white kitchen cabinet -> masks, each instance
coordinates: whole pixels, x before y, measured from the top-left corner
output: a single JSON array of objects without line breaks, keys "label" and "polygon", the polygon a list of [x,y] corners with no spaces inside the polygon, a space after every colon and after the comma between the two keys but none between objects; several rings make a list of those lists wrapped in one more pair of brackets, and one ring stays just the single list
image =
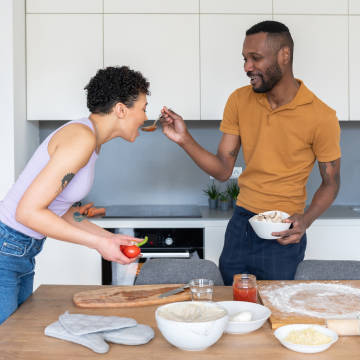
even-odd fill
[{"label": "white kitchen cabinet", "polygon": [[[348,0],[300,0],[273,0],[273,6],[274,14],[334,14],[348,14]],[[306,24],[306,22],[303,23]]]},{"label": "white kitchen cabinet", "polygon": [[349,0],[349,14],[360,14],[360,0]]},{"label": "white kitchen cabinet", "polygon": [[104,0],[104,12],[107,13],[198,13],[199,9],[199,0],[182,0],[180,1],[174,0],[109,0]]},{"label": "white kitchen cabinet", "polygon": [[307,231],[307,247],[305,255],[305,259],[332,260],[360,260],[360,220],[350,220],[352,219],[332,220],[316,220]]},{"label": "white kitchen cabinet", "polygon": [[103,0],[46,0],[26,0],[26,12],[29,13],[101,13],[103,6]]},{"label": "white kitchen cabinet", "polygon": [[[295,77],[302,79],[307,87],[325,103],[336,111],[339,120],[349,120],[348,102],[349,97],[348,90],[348,16],[292,15],[275,15],[273,19],[285,23],[289,28],[294,40],[294,62],[293,67]],[[309,25],[304,26],[305,22]]]},{"label": "white kitchen cabinet", "polygon": [[50,238],[46,238],[42,252],[36,258],[36,262],[34,282],[34,289],[43,284],[56,284],[79,285],[101,285],[102,281],[101,264],[101,257],[97,251],[80,245],[57,240]]},{"label": "white kitchen cabinet", "polygon": [[349,86],[350,92],[349,96],[350,106],[350,120],[360,120],[360,70],[359,66],[360,52],[359,42],[360,26],[360,16],[351,16],[349,19],[350,23],[349,24]]},{"label": "white kitchen cabinet", "polygon": [[295,41],[294,72],[325,103],[336,110],[339,120],[359,120],[358,85],[354,79],[358,79],[356,63],[357,53],[358,15],[360,11],[360,0],[322,0],[314,1],[262,0],[251,2],[232,0],[186,0],[182,1],[168,0],[65,0],[60,2],[53,0],[27,0],[27,119],[32,120],[72,120],[88,114],[84,86],[100,67],[111,65],[127,65],[142,72],[150,80],[149,119],[156,118],[163,104],[172,107],[189,120],[221,120],[227,98],[235,89],[250,83],[243,70],[242,46],[246,30],[257,22],[273,18],[288,25]]},{"label": "white kitchen cabinet", "polygon": [[150,82],[151,95],[148,99],[148,119],[156,119],[164,105],[172,108],[186,119],[195,120],[200,118],[200,86],[198,53],[199,55],[199,20],[197,15],[183,14],[109,14],[104,17],[104,66],[127,65],[132,69],[139,70]]},{"label": "white kitchen cabinet", "polygon": [[27,120],[73,120],[87,115],[86,98],[84,87],[99,68],[103,67],[102,56],[102,15],[90,14],[27,14]]},{"label": "white kitchen cabinet", "polygon": [[246,30],[255,24],[268,18],[268,16],[262,15],[221,15],[210,14],[206,15],[200,15],[200,33],[201,87],[201,120],[218,120],[222,119],[224,107],[228,98],[233,91],[238,88],[249,84],[249,79],[246,75],[243,65],[242,47],[245,36]]},{"label": "white kitchen cabinet", "polygon": [[219,226],[209,226],[205,227],[204,236],[205,236],[204,253],[204,258],[212,261],[218,265],[219,263],[219,258],[221,254],[223,248],[226,228],[227,226],[227,222]]},{"label": "white kitchen cabinet", "polygon": [[243,1],[235,0],[221,0],[223,1],[215,0],[200,0],[200,13],[217,13],[221,14],[228,13],[254,14],[269,14],[269,18],[271,18],[272,10],[272,0]]}]

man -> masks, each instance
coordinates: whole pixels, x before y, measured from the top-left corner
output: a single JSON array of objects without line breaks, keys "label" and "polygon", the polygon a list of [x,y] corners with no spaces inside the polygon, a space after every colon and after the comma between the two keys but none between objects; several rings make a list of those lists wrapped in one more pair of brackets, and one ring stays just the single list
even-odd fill
[{"label": "man", "polygon": [[[191,137],[181,117],[165,107],[161,110],[164,118],[163,132],[186,151],[199,167],[220,181],[225,181],[230,177],[241,145],[246,166],[238,181],[240,189],[236,208],[227,228],[223,250],[219,262],[225,285],[231,285],[234,274],[246,272],[255,274],[258,279],[276,279],[280,280],[293,279],[297,266],[303,259],[306,246],[306,230],[316,218],[330,206],[338,193],[340,181],[340,130],[335,112],[317,98],[304,84],[301,80],[295,79],[292,71],[293,41],[288,29],[284,24],[274,21],[265,21],[251,27],[246,33],[246,37],[243,45],[244,69],[250,79],[250,85],[238,89],[231,94],[227,102],[220,128],[223,133],[216,155],[209,153]],[[279,210],[292,214],[287,221],[292,223],[290,229],[272,234],[278,237],[277,241],[264,240],[256,236],[248,221],[254,214],[271,210]],[[322,182],[315,194],[309,207],[304,211],[306,197],[306,183],[316,159],[318,163]]]}]

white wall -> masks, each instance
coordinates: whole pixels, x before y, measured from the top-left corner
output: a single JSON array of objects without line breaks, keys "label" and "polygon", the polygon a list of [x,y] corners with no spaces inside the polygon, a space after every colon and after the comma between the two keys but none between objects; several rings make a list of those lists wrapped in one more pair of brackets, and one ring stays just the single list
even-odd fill
[{"label": "white wall", "polygon": [[1,116],[0,149],[0,167],[1,171],[0,182],[0,199],[4,196],[24,166],[30,155],[32,154],[39,142],[38,129],[38,122],[32,123],[26,121],[25,64],[25,0],[1,0],[0,5],[0,47],[1,51],[0,62],[0,112]]},{"label": "white wall", "polygon": [[13,112],[14,106],[13,91],[14,91],[13,80],[13,6],[12,0],[2,0],[0,3],[0,48],[2,49],[0,59],[0,112],[2,117],[1,121],[0,144],[0,169],[2,169],[2,176],[0,176],[0,195],[2,198],[8,188],[14,180],[15,173],[14,168],[14,131]]},{"label": "white wall", "polygon": [[15,178],[19,175],[28,160],[39,144],[39,126],[38,122],[30,122],[26,120],[26,62],[26,41],[25,36],[26,32],[25,27],[25,0],[13,0],[13,24],[14,30],[13,47],[13,59],[14,71],[13,76],[14,90],[13,94],[14,104],[14,116],[15,130],[14,134],[15,140],[14,146],[15,158]]}]

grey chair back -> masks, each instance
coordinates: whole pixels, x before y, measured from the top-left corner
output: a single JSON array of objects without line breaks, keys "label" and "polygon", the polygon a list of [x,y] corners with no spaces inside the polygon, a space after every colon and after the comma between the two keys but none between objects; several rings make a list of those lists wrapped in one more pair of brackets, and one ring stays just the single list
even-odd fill
[{"label": "grey chair back", "polygon": [[224,285],[224,283],[220,272],[216,264],[210,260],[200,259],[171,259],[162,258],[158,259],[148,259],[141,268],[140,272],[135,281],[135,285],[154,284],[166,284],[177,283],[182,284],[188,283],[191,279],[202,278],[214,280],[214,285]]},{"label": "grey chair back", "polygon": [[298,265],[297,270],[295,276],[295,280],[360,280],[360,261],[340,260],[304,260]]}]

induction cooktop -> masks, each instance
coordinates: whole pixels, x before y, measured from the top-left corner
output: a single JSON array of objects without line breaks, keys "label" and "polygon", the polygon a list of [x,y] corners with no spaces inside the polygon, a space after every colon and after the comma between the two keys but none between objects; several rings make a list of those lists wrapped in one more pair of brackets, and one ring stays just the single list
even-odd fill
[{"label": "induction cooktop", "polygon": [[200,209],[198,205],[110,205],[108,206],[104,206],[106,209],[106,214],[103,218],[201,218],[201,214]]}]

